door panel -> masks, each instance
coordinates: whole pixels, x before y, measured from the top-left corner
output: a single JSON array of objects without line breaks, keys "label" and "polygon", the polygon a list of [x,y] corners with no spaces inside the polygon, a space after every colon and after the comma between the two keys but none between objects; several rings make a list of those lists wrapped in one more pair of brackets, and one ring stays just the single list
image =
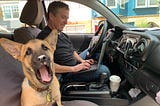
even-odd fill
[{"label": "door panel", "polygon": [[78,52],[79,53],[86,49],[88,47],[91,40],[92,36],[94,36],[94,34],[77,34],[79,33],[75,34],[71,33],[73,34],[67,34],[71,40],[74,46],[74,47]]}]

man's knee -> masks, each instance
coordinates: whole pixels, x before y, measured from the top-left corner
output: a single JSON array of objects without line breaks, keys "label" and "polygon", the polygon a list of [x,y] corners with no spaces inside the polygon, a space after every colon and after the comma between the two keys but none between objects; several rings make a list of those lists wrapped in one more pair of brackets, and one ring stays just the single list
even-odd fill
[{"label": "man's knee", "polygon": [[108,67],[104,65],[100,65],[99,69],[100,73],[107,73],[107,74],[108,79],[110,75],[110,71]]}]

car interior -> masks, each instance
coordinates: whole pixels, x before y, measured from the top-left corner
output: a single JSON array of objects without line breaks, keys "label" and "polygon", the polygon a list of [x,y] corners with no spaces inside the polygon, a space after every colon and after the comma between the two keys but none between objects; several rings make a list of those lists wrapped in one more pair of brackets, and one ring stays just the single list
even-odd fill
[{"label": "car interior", "polygon": [[[157,93],[160,89],[160,76],[159,78],[160,70],[159,66],[160,60],[159,56],[160,50],[159,35],[159,31],[132,30],[121,28],[123,27],[113,25],[109,20],[105,20],[103,26],[104,27],[100,38],[97,44],[92,48],[91,53],[92,55],[98,52],[100,54],[97,65],[103,64],[109,67],[112,75],[116,75],[120,76],[121,80],[120,86],[118,92],[111,92],[109,82],[104,84],[104,80],[106,77],[105,73],[100,76],[101,81],[87,83],[81,82],[75,82],[64,84],[62,77],[58,75],[61,86],[62,101],[75,100],[86,100],[91,101],[101,106],[127,106],[133,104],[147,95],[154,99]],[[22,81],[24,77],[22,70],[21,63],[14,59],[0,47],[0,57],[4,59],[0,59],[0,69],[2,74],[0,74],[0,87],[1,91],[0,96],[0,105],[11,106],[18,106],[20,101],[20,96],[21,90],[20,86]],[[13,34],[0,34],[0,38],[5,38],[10,39],[17,42],[24,43],[31,39],[35,39],[39,32],[43,29],[46,24],[46,11],[44,5],[44,1],[38,0],[28,0],[24,7],[20,17],[20,21],[26,25],[15,30]],[[74,34],[77,36],[73,36],[73,34],[68,34],[74,46],[79,53],[87,48],[92,37],[96,35],[96,34],[84,34],[83,36],[79,34]],[[137,88],[141,91],[135,96],[130,95],[130,91]],[[110,29],[112,29],[110,33],[105,33]],[[7,102],[6,98],[10,98],[8,100],[13,102]],[[83,71],[84,73],[88,71]],[[12,93],[5,93],[10,92]]]}]

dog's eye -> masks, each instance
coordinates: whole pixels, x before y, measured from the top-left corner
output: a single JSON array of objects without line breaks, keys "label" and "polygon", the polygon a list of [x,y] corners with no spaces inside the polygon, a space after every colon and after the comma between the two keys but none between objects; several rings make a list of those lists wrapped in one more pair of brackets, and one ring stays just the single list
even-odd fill
[{"label": "dog's eye", "polygon": [[26,55],[28,55],[32,54],[32,49],[30,48],[28,48],[26,52]]},{"label": "dog's eye", "polygon": [[48,50],[48,46],[47,48],[43,43],[42,46],[43,51],[44,50]]}]

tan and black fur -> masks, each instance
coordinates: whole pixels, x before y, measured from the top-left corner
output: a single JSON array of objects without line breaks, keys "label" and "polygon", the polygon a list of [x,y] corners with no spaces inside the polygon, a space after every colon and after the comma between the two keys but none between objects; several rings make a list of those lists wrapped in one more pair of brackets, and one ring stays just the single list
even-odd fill
[{"label": "tan and black fur", "polygon": [[0,39],[0,45],[11,55],[22,63],[23,71],[25,76],[24,80],[22,84],[21,105],[22,106],[51,106],[51,104],[55,103],[59,106],[61,106],[61,97],[59,87],[59,83],[55,75],[55,69],[53,59],[53,55],[56,48],[56,46],[58,34],[57,30],[53,30],[45,40],[41,40],[35,39],[29,41],[28,43],[24,44],[17,43],[13,41],[3,38]]}]

